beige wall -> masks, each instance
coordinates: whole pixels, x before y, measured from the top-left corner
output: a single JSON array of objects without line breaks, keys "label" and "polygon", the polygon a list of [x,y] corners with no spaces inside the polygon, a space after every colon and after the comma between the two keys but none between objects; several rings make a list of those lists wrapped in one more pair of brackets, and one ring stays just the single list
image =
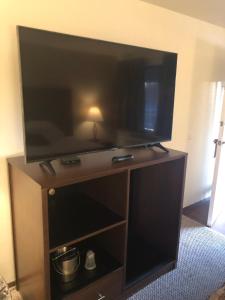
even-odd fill
[{"label": "beige wall", "polygon": [[189,158],[186,189],[185,194],[185,205],[189,204],[204,198],[210,186],[210,181],[206,175],[207,171],[206,162],[212,152],[204,150],[207,145],[207,135],[209,127],[210,111],[212,104],[213,82],[225,79],[225,63],[224,59],[225,43],[225,29],[192,19],[146,3],[138,0],[41,0],[37,1],[25,0],[0,0],[0,7],[0,254],[0,272],[10,281],[14,280],[10,210],[6,164],[5,157],[23,151],[20,85],[19,80],[18,59],[16,29],[17,24],[106,40],[177,52],[179,55],[178,64],[173,133],[173,139],[169,146],[189,152]]}]

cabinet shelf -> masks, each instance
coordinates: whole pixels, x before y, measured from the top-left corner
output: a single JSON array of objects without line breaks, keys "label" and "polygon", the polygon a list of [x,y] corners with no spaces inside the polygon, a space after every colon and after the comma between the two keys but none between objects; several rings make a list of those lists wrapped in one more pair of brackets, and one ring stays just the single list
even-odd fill
[{"label": "cabinet shelf", "polygon": [[112,211],[105,206],[90,197],[83,194],[79,194],[75,198],[50,200],[49,207],[49,230],[50,252],[52,252],[60,246],[72,244],[77,241],[77,242],[120,225],[127,223],[123,218]]},{"label": "cabinet shelf", "polygon": [[97,248],[92,246],[91,249],[95,251],[96,255],[96,269],[91,271],[87,271],[84,267],[85,255],[86,251],[89,249],[86,245],[81,252],[81,267],[78,273],[73,281],[66,283],[62,283],[57,276],[54,271],[53,265],[51,268],[51,279],[52,277],[51,283],[52,293],[53,299],[57,300],[61,300],[69,294],[72,294],[101,278],[110,273],[121,268],[122,268],[122,264],[106,251],[97,247]]}]

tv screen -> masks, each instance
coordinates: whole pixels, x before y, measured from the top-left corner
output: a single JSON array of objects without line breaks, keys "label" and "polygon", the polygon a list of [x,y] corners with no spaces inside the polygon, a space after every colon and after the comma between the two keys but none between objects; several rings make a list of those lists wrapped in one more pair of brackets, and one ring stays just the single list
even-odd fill
[{"label": "tv screen", "polygon": [[22,81],[26,161],[30,162],[51,159],[73,154],[95,151],[117,147],[125,147],[148,144],[171,140],[176,70],[177,54],[133,46],[74,36],[24,27],[18,26]]}]

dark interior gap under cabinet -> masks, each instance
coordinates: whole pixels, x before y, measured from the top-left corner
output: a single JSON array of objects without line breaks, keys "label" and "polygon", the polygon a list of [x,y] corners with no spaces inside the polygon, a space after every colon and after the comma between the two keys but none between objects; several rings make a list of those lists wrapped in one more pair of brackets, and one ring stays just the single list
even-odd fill
[{"label": "dark interior gap under cabinet", "polygon": [[[54,160],[53,165],[56,171],[56,177],[42,171],[38,163],[34,163],[26,165],[23,157],[8,158],[10,182],[17,286],[25,300],[82,300],[95,300],[105,296],[106,300],[124,299],[160,276],[175,268],[177,260],[181,214],[187,154],[173,150],[167,153],[145,149],[120,150],[89,154],[81,156],[82,164],[75,166],[65,166]],[[76,246],[81,252],[81,266],[77,275],[73,281],[68,284],[62,284],[56,275],[51,262],[52,256],[57,249],[66,245]],[[85,254],[88,249],[93,249],[96,254],[97,267],[94,272],[90,273],[84,269]],[[125,155],[131,153],[135,156],[134,160],[116,164],[112,164],[112,157],[116,155]]]}]

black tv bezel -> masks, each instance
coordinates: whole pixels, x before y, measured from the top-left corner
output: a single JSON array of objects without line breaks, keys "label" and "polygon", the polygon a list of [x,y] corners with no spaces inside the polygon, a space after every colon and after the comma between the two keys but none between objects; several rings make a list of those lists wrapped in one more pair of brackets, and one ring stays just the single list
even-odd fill
[{"label": "black tv bezel", "polygon": [[[158,143],[171,141],[172,138],[174,109],[175,95],[176,80],[177,74],[177,69],[178,53],[174,52],[166,51],[161,50],[152,48],[142,47],[136,45],[132,45],[123,43],[119,43],[111,41],[107,41],[105,40],[79,36],[65,33],[48,30],[37,28],[30,27],[19,25],[16,26],[17,32],[18,47],[19,57],[19,67],[21,92],[22,102],[21,100],[22,120],[23,135],[24,153],[24,157],[25,163],[32,163],[36,162],[57,160],[57,159],[73,155],[78,155],[78,156],[86,154],[95,153],[105,151],[110,151],[114,149],[128,148],[131,149],[136,147],[140,147],[148,145],[153,145]],[[177,57],[176,58],[175,72],[174,85],[173,95],[172,112],[172,118],[170,136],[167,138],[161,138],[154,142],[149,142],[137,144],[127,145],[116,145],[112,147],[103,147],[100,149],[95,149],[87,151],[77,152],[71,152],[57,155],[53,155],[45,156],[45,158],[41,157],[33,159],[30,159],[27,153],[26,133],[25,126],[24,103],[23,80],[21,60],[20,33],[21,30],[30,30],[46,32],[51,34],[51,33],[67,37],[80,39],[85,40],[91,40],[99,43],[103,43],[121,46],[129,46],[135,48],[146,50],[152,50],[158,52],[172,54]]]}]

